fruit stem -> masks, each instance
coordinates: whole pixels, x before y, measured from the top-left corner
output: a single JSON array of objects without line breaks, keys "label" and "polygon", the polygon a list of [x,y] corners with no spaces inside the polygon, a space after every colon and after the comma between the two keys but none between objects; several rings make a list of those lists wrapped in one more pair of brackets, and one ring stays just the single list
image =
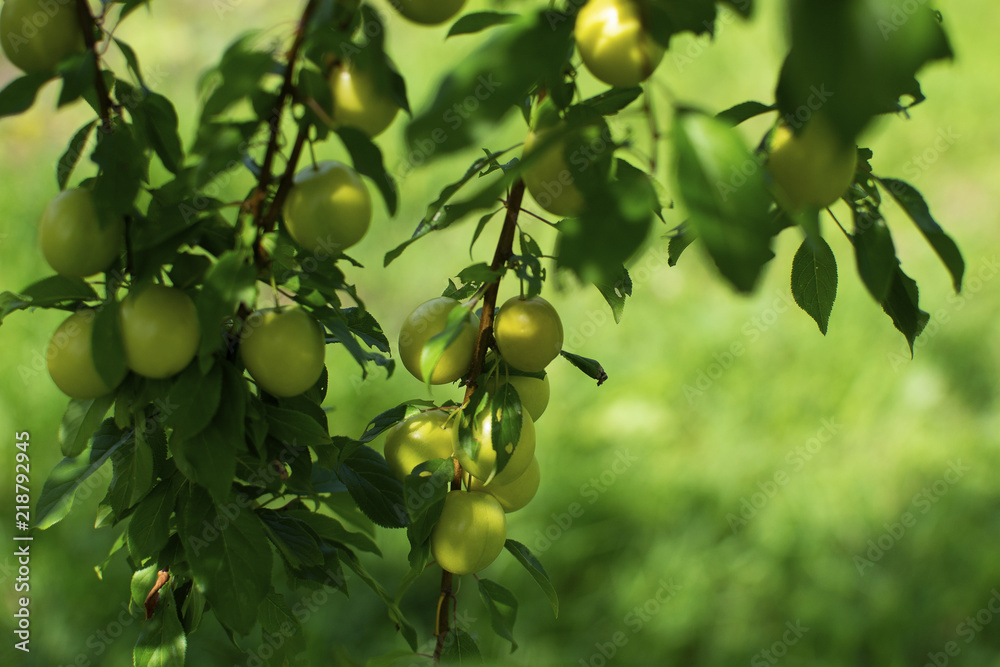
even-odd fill
[{"label": "fruit stem", "polygon": [[100,114],[102,131],[109,134],[112,130],[112,104],[109,91],[105,83],[100,63],[100,55],[94,35],[94,28],[98,25],[91,11],[87,0],[76,0],[77,16],[87,50],[92,51],[95,59],[95,72],[94,83]]},{"label": "fruit stem", "polygon": [[[487,286],[483,294],[483,303],[479,330],[474,349],[473,359],[466,381],[465,404],[469,401],[478,386],[478,379],[485,364],[487,352],[493,340],[492,333],[493,319],[502,274]],[[513,253],[513,244],[525,188],[523,180],[518,179],[512,186],[505,203],[507,210],[490,269],[495,272],[501,270]],[[435,665],[439,664],[446,640],[451,630],[449,610],[449,600],[456,598],[453,590],[454,574],[442,568],[440,594],[437,607],[436,636],[436,644],[433,655]],[[461,490],[461,470],[456,461],[456,475],[451,485],[452,492]]]}]

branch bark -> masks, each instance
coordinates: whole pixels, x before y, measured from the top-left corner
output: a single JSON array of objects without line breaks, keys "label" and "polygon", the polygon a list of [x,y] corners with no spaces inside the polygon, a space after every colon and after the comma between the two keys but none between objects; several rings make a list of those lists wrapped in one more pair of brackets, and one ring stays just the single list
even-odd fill
[{"label": "branch bark", "polygon": [[[469,400],[478,387],[478,379],[482,372],[488,350],[493,342],[492,328],[501,276],[487,286],[484,292],[479,331],[475,345],[472,363],[467,378],[465,401]],[[513,244],[525,188],[523,181],[518,179],[511,188],[506,204],[507,209],[504,222],[490,267],[493,271],[501,270],[513,253]],[[438,664],[448,635],[453,629],[450,623],[450,602],[453,598],[454,574],[443,569],[437,610],[436,631],[436,643],[433,655],[434,664]],[[451,487],[451,491],[459,491],[461,487],[461,470],[456,464],[456,475]]]},{"label": "branch bark", "polygon": [[101,59],[94,34],[94,30],[97,26],[96,21],[91,11],[87,0],[76,0],[77,18],[83,35],[86,48],[94,54],[96,71],[94,84],[98,102],[101,121],[101,130],[106,133],[110,133],[112,129],[112,111],[113,107],[110,97],[110,93],[105,83],[100,63]]}]

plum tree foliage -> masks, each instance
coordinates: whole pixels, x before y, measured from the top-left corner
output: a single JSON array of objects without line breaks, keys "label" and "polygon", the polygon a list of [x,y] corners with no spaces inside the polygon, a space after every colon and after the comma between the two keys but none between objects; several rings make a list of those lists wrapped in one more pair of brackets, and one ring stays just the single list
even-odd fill
[{"label": "plum tree foliage", "polygon": [[[24,73],[0,92],[0,117],[28,112],[46,82],[61,84],[58,104],[88,104],[95,115],[72,136],[55,170],[60,194],[39,213],[42,250],[56,274],[0,295],[0,319],[19,311],[56,308],[70,315],[52,337],[47,358],[53,381],[70,399],[66,417],[85,437],[65,437],[60,462],[34,507],[36,529],[45,529],[66,517],[79,484],[111,460],[112,476],[96,525],[123,531],[114,548],[133,568],[133,608],[147,618],[134,648],[135,665],[183,665],[189,637],[210,611],[233,639],[259,632],[263,639],[290,623],[292,637],[268,658],[269,665],[290,665],[305,643],[281,590],[326,587],[346,591],[344,568],[384,599],[394,629],[414,654],[421,640],[398,604],[418,576],[441,576],[441,596],[425,605],[436,624],[432,661],[478,654],[474,638],[451,625],[457,576],[477,572],[501,556],[523,563],[557,611],[556,594],[543,567],[524,545],[505,538],[506,513],[530,501],[539,483],[534,424],[550,399],[545,367],[564,358],[600,384],[608,377],[599,363],[564,349],[560,318],[540,294],[553,271],[598,287],[619,322],[633,287],[627,269],[675,199],[686,217],[669,227],[671,266],[692,243],[708,255],[723,280],[742,293],[753,291],[781,233],[803,238],[792,262],[791,289],[796,301],[825,334],[836,296],[839,266],[824,234],[845,234],[861,281],[911,346],[928,322],[915,281],[903,271],[881,205],[888,194],[941,258],[959,291],[964,271],[962,256],[912,185],[874,173],[874,155],[855,141],[876,116],[905,113],[924,99],[916,75],[927,62],[952,57],[940,14],[917,2],[908,15],[886,0],[786,1],[789,53],[776,77],[773,101],[739,101],[725,110],[697,108],[697,101],[642,104],[646,82],[678,33],[713,33],[719,7],[709,0],[574,0],[520,4],[521,12],[462,12],[464,1],[398,0],[405,30],[452,20],[448,35],[477,41],[469,56],[429,74],[391,63],[385,52],[386,28],[378,11],[363,0],[305,0],[286,41],[267,50],[238,38],[206,74],[194,141],[183,142],[173,101],[146,85],[139,51],[118,37],[116,26],[152,0],[7,0],[0,15],[3,51]],[[406,196],[386,169],[376,136],[391,123],[403,123],[409,147],[435,146],[428,160],[459,155],[470,165],[442,187],[409,237],[386,249],[386,266],[412,246],[435,252],[422,238],[464,222],[474,240],[495,233],[493,259],[440,278],[444,290],[424,305],[398,304],[406,319],[396,354],[423,384],[457,382],[466,390],[462,401],[437,404],[418,398],[373,416],[364,434],[331,434],[323,406],[329,384],[350,381],[348,369],[325,370],[324,347],[342,344],[365,377],[373,367],[394,371],[393,350],[378,321],[399,313],[371,313],[341,270],[346,251],[373,227],[371,197],[380,196],[391,216]],[[357,552],[379,553],[365,532],[373,526],[407,531],[410,573],[394,596],[366,570]],[[642,112],[677,157],[666,174],[627,151],[634,138],[610,132],[606,119],[628,108]],[[479,580],[493,628],[513,645],[516,603],[501,583]],[[208,196],[216,178],[230,168],[246,169],[255,186],[236,204]],[[750,148],[737,125],[764,113],[773,117],[774,139]],[[522,210],[559,230],[553,248],[542,248],[519,224]],[[420,109],[409,108],[406,79],[432,76],[436,87]],[[525,145],[497,146],[492,130],[522,116]],[[346,163],[309,163],[307,146],[337,141]],[[469,122],[443,125],[458,104],[480,91]],[[576,82],[590,76],[618,86],[584,99]],[[521,295],[497,307],[500,280],[518,281]],[[73,170],[85,156],[96,166],[96,177],[76,180]],[[729,0],[727,10],[751,16],[753,0]],[[834,202],[849,215],[840,222],[820,208]],[[114,70],[104,56],[119,51],[128,67]],[[387,459],[374,443],[388,430]]]}]

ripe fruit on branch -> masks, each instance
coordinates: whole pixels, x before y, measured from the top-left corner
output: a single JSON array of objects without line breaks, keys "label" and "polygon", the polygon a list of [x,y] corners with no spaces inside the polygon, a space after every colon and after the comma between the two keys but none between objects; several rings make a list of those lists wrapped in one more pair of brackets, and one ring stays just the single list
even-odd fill
[{"label": "ripe fruit on branch", "polygon": [[454,421],[449,422],[449,414],[442,410],[433,410],[414,415],[393,427],[387,434],[384,455],[391,471],[398,479],[403,480],[411,473],[414,468],[431,459],[443,459],[452,457],[456,437]]},{"label": "ripe fruit on branch", "polygon": [[806,206],[824,208],[835,203],[853,182],[857,166],[857,151],[855,146],[840,142],[824,116],[814,115],[797,136],[787,125],[780,125],[773,134],[767,166],[776,186],[793,208],[798,209]]},{"label": "ripe fruit on branch", "polygon": [[138,374],[149,378],[160,379],[169,377],[181,371],[193,360],[200,343],[200,327],[196,308],[190,297],[181,290],[161,285],[151,285],[137,292],[132,292],[122,301],[120,313],[121,329],[127,364],[130,369]]},{"label": "ripe fruit on branch", "polygon": [[39,240],[43,254],[48,264],[62,276],[85,278],[106,269],[119,254],[123,246],[125,226],[123,220],[119,218],[101,222],[98,218],[90,189],[75,188],[61,192],[48,203],[39,222]]},{"label": "ripe fruit on branch", "polygon": [[456,15],[465,4],[465,0],[390,0],[391,4],[405,17],[416,23],[427,25],[434,25],[442,23]]},{"label": "ripe fruit on branch", "polygon": [[505,513],[510,513],[525,507],[533,498],[537,492],[540,480],[540,472],[537,458],[533,457],[526,470],[516,478],[504,484],[498,484],[495,479],[486,484],[476,478],[472,479],[469,487],[471,491],[479,491],[489,493],[500,503]]},{"label": "ripe fruit on branch", "polygon": [[529,163],[522,175],[527,190],[541,207],[553,214],[566,217],[578,215],[584,208],[584,199],[576,184],[573,171],[565,158],[568,142],[566,138],[558,140],[549,139],[564,130],[562,123],[530,131],[525,140],[522,155],[523,162],[543,145],[542,153]]},{"label": "ripe fruit on branch", "polygon": [[501,505],[492,495],[481,492],[451,491],[446,495],[441,514],[431,534],[431,550],[434,558],[443,569],[458,575],[475,573],[490,565],[502,551],[506,540],[506,517]]},{"label": "ripe fruit on branch", "polygon": [[72,398],[81,399],[92,399],[109,393],[115,388],[106,383],[98,373],[93,357],[92,344],[95,313],[91,310],[82,310],[70,316],[57,328],[48,345],[46,352],[47,367],[52,380],[61,391]]},{"label": "ripe fruit on branch", "polygon": [[85,46],[77,15],[76,0],[63,0],[41,3],[37,0],[6,0],[0,10],[0,43],[9,60],[22,71],[30,73],[54,70],[60,61],[72,53],[82,51]]},{"label": "ripe fruit on branch", "polygon": [[299,307],[271,309],[254,312],[248,317],[241,334],[240,353],[247,370],[261,389],[275,396],[288,397],[300,394],[312,387],[322,375],[325,357],[325,335],[319,323]]},{"label": "ripe fruit on branch", "polygon": [[517,392],[523,410],[527,412],[535,422],[544,412],[550,399],[550,387],[547,375],[541,379],[525,376],[505,375],[502,371],[490,379],[486,387],[487,391],[492,394],[505,383],[512,385]]},{"label": "ripe fruit on branch", "polygon": [[505,302],[498,311],[494,321],[494,337],[501,355],[507,363],[516,368],[528,372],[540,372],[554,359],[559,355],[563,342],[563,329],[560,318],[554,308],[543,297],[537,296],[529,299],[514,297]]},{"label": "ripe fruit on branch", "polygon": [[[456,308],[463,308],[459,302],[447,297],[438,297],[422,304],[412,311],[402,324],[398,342],[399,354],[404,367],[420,381],[425,379],[421,370],[421,363],[424,347],[430,339],[444,331],[450,314]],[[479,327],[479,319],[474,313],[468,313],[461,325],[461,330],[457,337],[446,347],[443,354],[435,366],[431,375],[430,384],[447,384],[459,379],[468,371],[471,363]]]},{"label": "ripe fruit on branch", "polygon": [[664,50],[650,35],[643,25],[642,7],[634,0],[590,0],[579,10],[574,30],[577,46],[584,64],[595,77],[612,86],[629,87],[637,85],[649,77],[662,60]]},{"label": "ripe fruit on branch", "polygon": [[341,63],[330,74],[330,83],[334,105],[331,116],[335,126],[351,126],[363,131],[370,139],[382,133],[390,125],[397,114],[399,107],[391,95],[386,81],[381,87],[372,74],[351,63]]},{"label": "ripe fruit on branch", "polygon": [[[487,481],[494,472],[496,461],[496,453],[492,440],[493,423],[490,410],[486,410],[477,417],[473,435],[478,444],[478,449],[471,458],[458,444],[456,428],[455,455],[464,471],[481,480]],[[525,472],[534,456],[536,441],[534,424],[530,416],[523,411],[521,430],[515,442],[506,442],[506,451],[513,452],[502,471],[496,474],[491,481],[495,481],[500,485],[508,484]]]},{"label": "ripe fruit on branch", "polygon": [[372,216],[372,202],[368,191],[360,176],[350,167],[337,161],[323,161],[314,166],[309,166],[295,175],[293,185],[283,206],[285,226],[294,240],[306,250],[314,253],[339,254],[362,239],[369,228]]}]

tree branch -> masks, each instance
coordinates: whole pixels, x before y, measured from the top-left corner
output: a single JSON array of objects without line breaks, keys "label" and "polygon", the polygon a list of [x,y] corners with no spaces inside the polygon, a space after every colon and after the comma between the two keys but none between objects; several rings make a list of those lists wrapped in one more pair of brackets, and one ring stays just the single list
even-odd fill
[{"label": "tree branch", "polygon": [[77,16],[87,50],[93,52],[95,60],[95,79],[94,83],[99,109],[102,131],[109,134],[112,129],[112,104],[109,91],[104,81],[100,55],[94,35],[94,30],[97,24],[88,4],[87,0],[76,0]]},{"label": "tree branch", "polygon": [[[492,328],[501,277],[488,284],[484,292],[479,331],[475,345],[472,363],[467,377],[465,401],[469,400],[478,387],[478,379],[482,372],[488,350],[493,342]],[[513,253],[513,244],[525,188],[524,182],[519,179],[513,184],[506,202],[507,211],[490,268],[494,271],[501,270]],[[438,664],[448,635],[452,629],[450,623],[450,600],[454,598],[453,586],[454,574],[443,569],[437,610],[436,631],[436,646],[433,654],[434,664]],[[461,468],[456,464],[456,475],[451,487],[451,491],[459,491],[461,487]]]},{"label": "tree branch", "polygon": [[[271,184],[273,163],[278,150],[278,144],[281,132],[281,117],[285,104],[294,92],[293,78],[296,60],[305,38],[306,28],[312,15],[318,6],[318,0],[309,0],[304,10],[293,42],[289,50],[281,88],[269,115],[270,134],[256,190],[250,198],[255,224],[260,228],[263,222],[265,213],[263,205],[267,190]],[[290,160],[286,171],[294,171],[296,161]]]}]

